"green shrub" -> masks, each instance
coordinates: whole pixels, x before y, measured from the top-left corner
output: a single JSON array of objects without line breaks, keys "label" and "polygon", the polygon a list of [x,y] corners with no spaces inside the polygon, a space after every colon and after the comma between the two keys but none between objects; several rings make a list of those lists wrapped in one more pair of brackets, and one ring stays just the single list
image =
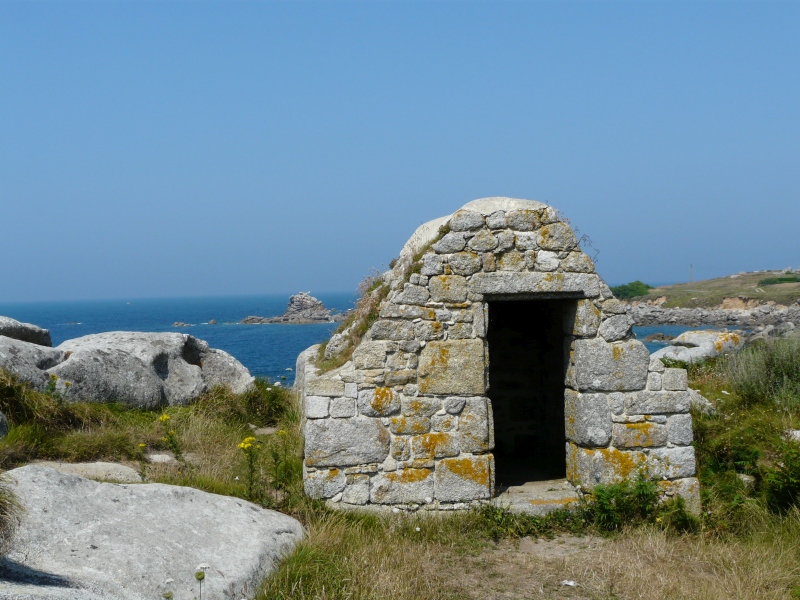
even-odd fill
[{"label": "green shrub", "polygon": [[594,521],[601,530],[608,531],[614,531],[619,530],[626,526],[639,523],[646,520],[653,515],[659,499],[659,491],[657,485],[641,475],[633,483],[629,481],[608,485],[599,485],[594,488],[593,493],[592,509],[594,516]]},{"label": "green shrub", "polygon": [[785,283],[791,283],[800,282],[800,275],[787,275],[785,276],[761,279],[758,283],[758,286],[764,286],[780,284]]},{"label": "green shrub", "polygon": [[627,299],[644,296],[648,294],[648,290],[653,289],[653,287],[641,281],[637,280],[627,284],[616,286],[610,288],[615,297],[619,299]]},{"label": "green shrub", "polygon": [[730,357],[725,363],[724,375],[739,398],[745,406],[765,402],[780,402],[787,406],[797,406],[800,402],[800,337],[768,340],[763,343],[750,347]]},{"label": "green shrub", "polygon": [[800,444],[794,443],[784,443],[777,461],[776,466],[767,472],[765,478],[765,486],[766,498],[769,508],[775,512],[784,513],[794,506],[800,504]]}]

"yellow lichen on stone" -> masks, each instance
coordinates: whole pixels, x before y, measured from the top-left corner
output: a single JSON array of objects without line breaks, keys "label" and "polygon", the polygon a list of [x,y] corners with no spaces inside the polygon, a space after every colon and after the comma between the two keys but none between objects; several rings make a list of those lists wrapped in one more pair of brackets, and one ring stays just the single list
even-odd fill
[{"label": "yellow lichen on stone", "polygon": [[427,469],[421,469],[409,468],[391,472],[386,474],[386,478],[390,480],[391,482],[405,484],[423,481],[433,474],[433,472]]},{"label": "yellow lichen on stone", "polygon": [[379,413],[385,413],[390,407],[394,399],[394,392],[391,388],[385,387],[376,387],[373,398],[370,403],[372,408]]},{"label": "yellow lichen on stone", "polygon": [[490,479],[490,470],[487,462],[476,458],[453,458],[440,461],[440,465],[446,466],[449,471],[463,479],[471,481],[482,486],[488,486]]}]

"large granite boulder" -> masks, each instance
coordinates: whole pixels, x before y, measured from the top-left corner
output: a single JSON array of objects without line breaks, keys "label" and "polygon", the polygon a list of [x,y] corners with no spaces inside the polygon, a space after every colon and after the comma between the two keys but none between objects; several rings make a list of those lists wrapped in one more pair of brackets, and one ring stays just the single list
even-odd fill
[{"label": "large granite boulder", "polygon": [[301,523],[290,517],[236,498],[206,493],[192,488],[153,484],[122,485],[96,482],[41,466],[29,465],[9,472],[15,490],[26,510],[7,559],[1,565],[0,598],[61,598],[121,600],[152,600],[172,591],[174,600],[191,600],[198,597],[197,568],[204,564],[203,597],[233,600],[254,596],[261,582],[304,535]]},{"label": "large granite boulder", "polygon": [[38,389],[44,390],[54,375],[56,379],[56,391],[65,399],[100,402],[114,400],[142,408],[187,404],[215,385],[221,384],[240,394],[252,384],[253,378],[243,365],[226,352],[210,348],[206,342],[185,334],[171,333],[109,332],[68,340],[54,350],[0,336],[0,367],[15,373]]},{"label": "large granite boulder", "polygon": [[740,350],[745,345],[745,336],[738,332],[730,332],[726,330],[701,330],[699,331],[687,331],[670,341],[670,346],[659,350],[651,356],[655,358],[664,358],[691,363],[719,356],[721,354]]},{"label": "large granite boulder", "polygon": [[36,388],[42,390],[46,387],[49,381],[47,370],[61,363],[65,357],[64,351],[0,335],[0,368],[16,374],[23,380],[29,382]]},{"label": "large granite boulder", "polygon": [[43,346],[52,346],[50,331],[32,324],[20,322],[8,317],[0,316],[0,336],[4,336],[15,339]]},{"label": "large granite boulder", "polygon": [[65,397],[87,401],[99,401],[116,400],[140,407],[152,408],[164,405],[181,405],[189,403],[216,384],[225,384],[237,393],[244,392],[252,383],[253,379],[248,370],[230,355],[220,350],[210,348],[206,342],[185,334],[171,333],[111,332],[86,336],[64,342],[57,349],[64,351],[66,360],[47,371],[59,378],[58,388]]}]

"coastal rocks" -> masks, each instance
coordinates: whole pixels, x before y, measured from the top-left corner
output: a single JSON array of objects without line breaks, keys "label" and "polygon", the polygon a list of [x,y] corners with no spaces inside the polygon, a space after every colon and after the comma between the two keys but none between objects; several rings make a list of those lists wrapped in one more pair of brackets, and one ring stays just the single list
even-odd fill
[{"label": "coastal rocks", "polygon": [[206,342],[185,334],[168,333],[110,332],[86,336],[65,342],[58,347],[66,356],[65,361],[47,371],[59,378],[58,389],[65,397],[78,400],[102,402],[111,399],[142,408],[187,404],[215,385],[227,385],[234,393],[242,393],[252,384],[253,379],[248,370],[230,355],[220,350],[210,348]]},{"label": "coastal rocks", "polygon": [[55,391],[68,400],[102,402],[114,400],[142,408],[187,404],[215,385],[226,385],[236,393],[242,393],[252,384],[253,378],[245,367],[225,351],[210,348],[206,342],[185,334],[170,333],[108,332],[66,341],[56,348],[49,348],[0,336],[0,367],[13,373],[42,391],[55,381]]},{"label": "coastal rocks", "polygon": [[[165,597],[169,591],[173,600],[189,600],[197,596],[198,585],[195,574],[201,564],[205,566],[204,597],[234,600],[252,596],[262,581],[304,536],[303,527],[295,519],[236,498],[206,493],[192,488],[153,484],[120,485],[96,482],[35,465],[29,465],[9,472],[13,491],[17,494],[26,510],[4,568],[6,575],[14,574],[1,584],[3,597],[48,598],[102,598],[106,600],[140,600]],[[62,596],[59,591],[68,591],[72,595]]]},{"label": "coastal rocks", "polygon": [[657,351],[652,356],[656,358],[665,358],[689,363],[698,362],[708,358],[713,358],[721,354],[740,350],[744,346],[745,336],[738,332],[707,330],[685,332],[670,342],[671,346]]},{"label": "coastal rocks", "polygon": [[725,303],[719,308],[669,308],[641,303],[629,305],[629,313],[637,326],[668,324],[691,326],[708,325],[713,326],[751,328],[770,325],[776,326],[786,322],[800,323],[800,305],[782,306],[772,303],[758,304],[754,305],[749,301],[740,303],[729,302],[727,306],[742,306],[746,308],[727,308]]},{"label": "coastal rocks", "polygon": [[8,317],[0,316],[0,335],[14,339],[48,347],[52,346],[51,338],[49,330],[27,323],[23,323],[15,320]]},{"label": "coastal rocks", "polygon": [[249,316],[242,320],[240,324],[265,324],[274,323],[307,324],[343,321],[346,313],[333,314],[330,310],[326,309],[321,301],[305,292],[300,292],[299,294],[291,296],[286,310],[282,316],[276,317],[267,317]]},{"label": "coastal rocks", "polygon": [[0,336],[0,368],[15,374],[21,379],[30,383],[39,390],[45,389],[50,380],[47,370],[61,363],[65,358],[65,352],[61,350],[3,336]]}]

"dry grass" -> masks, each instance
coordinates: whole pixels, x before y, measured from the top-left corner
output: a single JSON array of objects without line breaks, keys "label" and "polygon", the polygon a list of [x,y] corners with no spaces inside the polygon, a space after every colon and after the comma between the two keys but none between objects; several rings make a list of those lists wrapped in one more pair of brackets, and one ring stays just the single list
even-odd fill
[{"label": "dry grass", "polygon": [[[765,524],[765,529],[745,539],[732,538],[723,540],[702,536],[675,536],[653,527],[639,528],[602,542],[599,546],[588,540],[586,549],[561,552],[551,547],[531,552],[533,544],[513,544],[506,542],[475,557],[457,557],[438,553],[435,569],[443,568],[457,560],[464,563],[465,577],[451,579],[455,592],[474,599],[539,598],[636,599],[646,600],[677,599],[720,600],[734,598],[742,600],[789,599],[797,597],[800,584],[800,517],[796,514],[781,525]],[[577,582],[576,588],[561,584],[564,580]]]},{"label": "dry grass", "polygon": [[759,281],[774,275],[770,273],[749,273],[733,278],[725,277],[701,281],[663,286],[651,289],[648,294],[641,299],[646,301],[664,296],[668,297],[664,307],[711,307],[720,305],[724,298],[736,298],[741,297],[763,301],[774,301],[779,304],[788,305],[800,300],[800,283],[791,283],[776,285],[759,286]]},{"label": "dry grass", "polygon": [[446,582],[451,568],[432,573],[429,567],[442,550],[441,544],[427,540],[420,534],[418,539],[398,531],[403,526],[401,518],[383,518],[372,515],[330,513],[309,524],[309,535],[283,564],[275,575],[268,580],[259,596],[261,600],[276,600],[281,599],[312,600],[344,599],[353,600],[416,600],[420,599],[441,600],[459,598],[460,594],[447,588]]}]

